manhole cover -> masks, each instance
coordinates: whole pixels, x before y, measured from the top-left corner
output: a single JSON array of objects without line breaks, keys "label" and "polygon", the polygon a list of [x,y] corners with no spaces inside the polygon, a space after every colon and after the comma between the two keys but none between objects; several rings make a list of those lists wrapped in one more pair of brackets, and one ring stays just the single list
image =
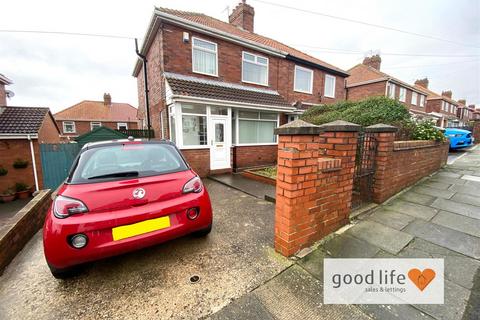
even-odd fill
[{"label": "manhole cover", "polygon": [[197,275],[193,275],[195,276],[191,276],[190,279],[190,283],[194,284],[199,282],[200,281],[200,277]]}]

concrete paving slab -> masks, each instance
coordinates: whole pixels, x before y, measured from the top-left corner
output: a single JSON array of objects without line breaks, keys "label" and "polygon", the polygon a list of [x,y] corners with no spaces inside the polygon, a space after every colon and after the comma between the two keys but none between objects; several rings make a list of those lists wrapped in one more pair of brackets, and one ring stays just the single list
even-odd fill
[{"label": "concrete paving slab", "polygon": [[246,320],[257,319],[274,320],[273,316],[269,313],[265,307],[257,297],[254,293],[250,293],[243,296],[231,303],[221,310],[207,318],[214,320]]},{"label": "concrete paving slab", "polygon": [[473,181],[480,182],[480,176],[468,175],[464,175],[460,178],[463,179]]},{"label": "concrete paving slab", "polygon": [[445,278],[467,289],[471,289],[474,285],[474,275],[480,267],[480,261],[471,258],[419,238],[415,238],[410,244],[399,253],[397,257],[406,258],[440,258],[444,259],[444,270]]},{"label": "concrete paving slab", "polygon": [[458,193],[454,195],[450,200],[463,203],[472,205],[480,207],[480,197],[476,196],[469,195],[467,194]]},{"label": "concrete paving slab", "polygon": [[331,256],[337,258],[370,258],[374,257],[376,253],[380,250],[379,248],[359,239],[343,234],[335,237],[323,245],[323,249]]},{"label": "concrete paving slab", "polygon": [[385,207],[383,207],[371,214],[367,219],[377,222],[397,230],[401,230],[405,227],[412,221],[415,219],[414,217],[407,215],[394,211],[385,209]]},{"label": "concrete paving slab", "polygon": [[443,190],[447,190],[451,185],[451,184],[439,182],[432,181],[428,181],[423,183],[422,182],[422,186],[430,188],[438,189]]},{"label": "concrete paving slab", "polygon": [[433,175],[433,177],[443,177],[456,178],[460,178],[462,176],[461,174],[444,170],[446,171],[440,171]]},{"label": "concrete paving slab", "polygon": [[432,317],[410,305],[380,305],[372,304],[370,305],[357,305],[361,310],[374,319],[385,320],[436,320]]},{"label": "concrete paving slab", "polygon": [[347,230],[346,234],[365,241],[386,251],[393,254],[396,254],[410,242],[414,238],[408,234],[372,221],[362,221],[353,227]]},{"label": "concrete paving slab", "polygon": [[275,319],[282,320],[301,319],[305,320],[344,319],[371,319],[354,305],[343,305],[323,304],[323,283],[298,266],[292,266],[287,270],[254,291],[258,298]]},{"label": "concrete paving slab", "polygon": [[271,185],[254,180],[246,178],[240,174],[223,174],[219,175],[210,176],[209,179],[210,179],[223,184],[227,186],[241,191],[260,199],[265,199],[265,195],[266,196],[271,199],[275,199],[276,194],[275,187]]},{"label": "concrete paving slab", "polygon": [[477,190],[480,189],[480,182],[468,180],[465,182],[465,186],[470,187],[476,188]]},{"label": "concrete paving slab", "polygon": [[445,211],[440,211],[432,220],[432,222],[467,234],[478,237],[480,238],[480,219],[476,219],[453,213]]},{"label": "concrete paving slab", "polygon": [[474,287],[472,288],[463,319],[480,319],[480,269],[478,269],[474,278]]},{"label": "concrete paving slab", "polygon": [[441,198],[450,199],[455,193],[455,191],[447,190],[443,190],[432,188],[426,187],[422,185],[412,188],[410,192],[418,193],[426,195],[429,195],[437,198]]},{"label": "concrete paving slab", "polygon": [[480,259],[480,239],[452,229],[418,219],[409,224],[403,231],[415,236],[431,242],[438,245],[463,254],[476,259]]},{"label": "concrete paving slab", "polygon": [[427,181],[427,183],[433,182],[437,182],[447,184],[449,184],[464,185],[466,182],[466,180],[453,178],[449,177],[438,176],[434,176]]},{"label": "concrete paving slab", "polygon": [[460,193],[467,194],[475,196],[480,196],[480,188],[473,188],[469,186],[452,185],[448,190],[456,193]]},{"label": "concrete paving slab", "polygon": [[414,203],[420,204],[423,205],[430,205],[436,198],[436,197],[429,195],[415,192],[411,191],[410,191],[403,193],[399,198],[399,199]]},{"label": "concrete paving slab", "polygon": [[429,304],[415,305],[415,307],[421,310],[437,319],[448,320],[461,320],[465,311],[470,293],[470,291],[448,280],[445,280],[444,285],[444,304]]},{"label": "concrete paving slab", "polygon": [[468,204],[458,202],[450,200],[439,198],[434,201],[431,206],[439,209],[455,213],[476,219],[480,219],[480,207]]},{"label": "concrete paving slab", "polygon": [[384,208],[406,214],[413,217],[422,219],[427,221],[437,214],[438,210],[430,207],[417,204],[401,200],[394,200],[394,201],[384,206]]},{"label": "concrete paving slab", "polygon": [[299,265],[311,274],[317,279],[323,283],[324,263],[324,258],[330,258],[330,256],[320,248],[318,248],[308,255],[297,262]]}]

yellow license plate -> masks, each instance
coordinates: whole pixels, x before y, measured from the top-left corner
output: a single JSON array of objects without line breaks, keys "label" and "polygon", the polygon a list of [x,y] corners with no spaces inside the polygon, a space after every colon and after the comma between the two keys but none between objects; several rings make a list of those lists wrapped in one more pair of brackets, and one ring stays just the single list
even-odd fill
[{"label": "yellow license plate", "polygon": [[112,231],[113,240],[115,241],[135,236],[158,230],[164,229],[170,227],[170,216],[165,216],[159,218],[147,220],[137,223],[113,228]]}]

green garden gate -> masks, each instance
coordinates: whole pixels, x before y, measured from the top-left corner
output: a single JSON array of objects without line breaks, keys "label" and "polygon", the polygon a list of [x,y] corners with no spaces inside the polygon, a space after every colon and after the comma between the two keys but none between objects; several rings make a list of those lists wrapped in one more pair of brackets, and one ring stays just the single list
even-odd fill
[{"label": "green garden gate", "polygon": [[42,166],[43,184],[44,188],[48,188],[54,190],[65,180],[68,175],[71,166],[80,150],[80,147],[78,143],[67,143],[63,144],[40,144],[40,153]]}]

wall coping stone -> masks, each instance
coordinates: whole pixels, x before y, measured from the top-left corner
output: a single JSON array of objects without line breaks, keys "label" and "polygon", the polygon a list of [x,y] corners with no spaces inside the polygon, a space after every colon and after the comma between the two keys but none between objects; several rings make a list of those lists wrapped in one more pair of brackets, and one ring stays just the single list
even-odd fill
[{"label": "wall coping stone", "polygon": [[440,146],[444,143],[432,140],[410,140],[408,141],[394,141],[394,151],[399,151],[406,150],[423,148],[427,148]]},{"label": "wall coping stone", "polygon": [[330,122],[319,126],[321,132],[357,132],[361,130],[361,126],[360,125],[345,121],[341,120],[335,120],[337,121]]},{"label": "wall coping stone", "polygon": [[365,132],[397,132],[398,130],[398,128],[394,126],[389,125],[380,123],[381,124],[377,124],[369,126],[365,128]]},{"label": "wall coping stone", "polygon": [[278,135],[318,135],[320,132],[320,127],[316,125],[307,122],[299,119],[290,122],[279,127],[274,130],[274,133]]}]

